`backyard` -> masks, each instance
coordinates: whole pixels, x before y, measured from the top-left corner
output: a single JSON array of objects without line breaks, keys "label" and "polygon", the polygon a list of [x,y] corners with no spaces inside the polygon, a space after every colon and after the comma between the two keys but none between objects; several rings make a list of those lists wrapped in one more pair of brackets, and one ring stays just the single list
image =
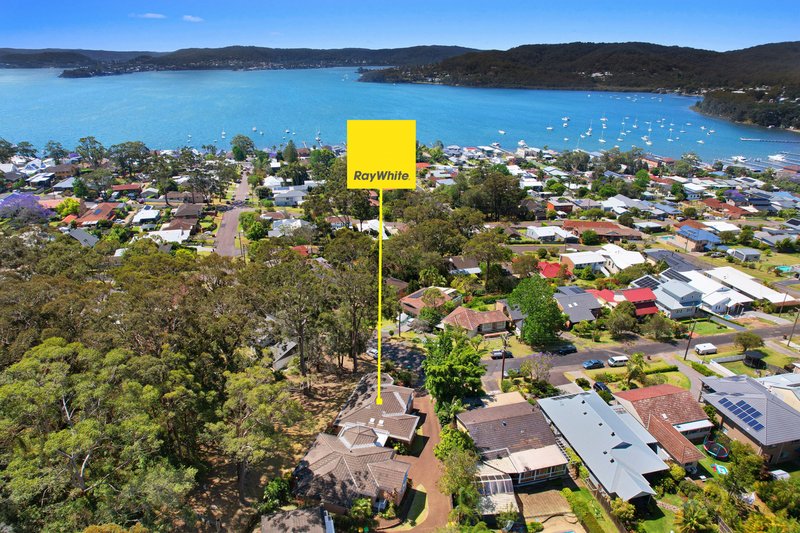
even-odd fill
[{"label": "backyard", "polygon": [[[756,350],[749,351],[764,355],[763,361],[768,364],[781,368],[795,360],[791,357],[776,351],[768,347],[763,347]],[[731,362],[725,362],[720,364],[736,374],[745,374],[753,377],[757,377],[764,374],[764,370],[759,370],[745,365],[743,361],[735,361]],[[741,354],[741,350],[735,349],[723,351],[713,355],[704,356],[703,359],[707,361]]]},{"label": "backyard", "polygon": [[707,320],[697,320],[693,327],[692,320],[686,320],[681,322],[691,331],[694,327],[694,338],[700,338],[707,336],[730,332],[732,328]]}]

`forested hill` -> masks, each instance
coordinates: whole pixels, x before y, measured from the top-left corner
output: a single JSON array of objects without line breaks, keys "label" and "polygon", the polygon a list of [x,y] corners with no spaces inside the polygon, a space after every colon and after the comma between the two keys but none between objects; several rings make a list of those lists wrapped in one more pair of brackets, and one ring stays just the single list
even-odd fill
[{"label": "forested hill", "polygon": [[119,52],[92,50],[44,49],[39,50],[0,48],[0,67],[23,68],[62,67],[76,70],[67,72],[65,77],[82,77],[148,70],[232,69],[253,68],[293,68],[343,66],[400,66],[436,63],[452,57],[475,51],[474,49],[455,46],[426,45],[402,48],[384,49],[351,48],[335,49],[318,49],[302,48],[286,49],[249,46],[233,46],[221,48],[188,48],[166,53],[146,52]]},{"label": "forested hill", "polygon": [[522,46],[503,51],[472,52],[422,66],[398,67],[364,73],[361,80],[377,82],[414,82],[483,87],[505,87],[646,90],[663,89],[693,91],[705,88],[736,88],[765,85],[800,86],[800,42],[775,43],[735,51],[721,52],[645,43],[578,43]]},{"label": "forested hill", "polygon": [[143,62],[164,66],[183,67],[190,67],[198,65],[211,65],[230,62],[255,63],[271,63],[285,65],[320,63],[342,65],[409,65],[433,63],[476,50],[455,46],[444,46],[433,45],[391,49],[346,48],[342,49],[313,49],[305,48],[285,49],[248,46],[234,46],[222,48],[195,48],[183,49],[154,58],[143,59]]}]

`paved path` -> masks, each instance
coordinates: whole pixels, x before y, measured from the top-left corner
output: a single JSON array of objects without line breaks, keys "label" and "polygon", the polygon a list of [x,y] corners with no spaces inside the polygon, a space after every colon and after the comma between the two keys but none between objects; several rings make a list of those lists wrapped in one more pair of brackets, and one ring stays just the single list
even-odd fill
[{"label": "paved path", "polygon": [[423,485],[427,493],[428,503],[428,515],[424,522],[414,528],[413,532],[431,532],[446,525],[451,507],[449,498],[440,492],[438,485],[438,481],[441,476],[441,465],[433,454],[433,447],[439,443],[441,428],[433,408],[432,400],[430,395],[414,398],[414,406],[425,419],[422,425],[422,434],[428,439],[422,452],[419,457],[403,456],[398,459],[411,463],[409,476],[414,486]]},{"label": "paved path", "polygon": [[733,323],[734,322],[727,321],[717,316],[713,315],[709,315],[709,320],[720,325],[730,328],[734,329],[736,331],[745,331],[747,328],[741,325]]},{"label": "paved path", "polygon": [[[239,214],[247,209],[237,207],[228,211],[224,212],[220,226],[217,232],[215,249],[218,254],[224,256],[235,257],[241,255],[241,250],[236,245],[235,239],[237,235],[238,223]],[[243,202],[249,193],[249,187],[246,174],[243,173],[241,180],[235,192],[234,201]]]}]

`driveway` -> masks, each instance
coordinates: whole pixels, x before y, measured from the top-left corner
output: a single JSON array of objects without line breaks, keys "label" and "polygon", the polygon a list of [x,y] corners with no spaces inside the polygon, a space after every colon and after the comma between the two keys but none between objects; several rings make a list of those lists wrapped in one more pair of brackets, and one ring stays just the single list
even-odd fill
[{"label": "driveway", "polygon": [[[237,234],[239,216],[241,212],[247,211],[249,209],[237,208],[224,212],[220,226],[217,232],[215,249],[218,254],[223,256],[236,257],[241,255],[241,250],[236,245],[235,239]],[[240,183],[238,185],[234,195],[234,201],[243,202],[249,193],[249,186],[247,182],[247,176],[243,173]]]},{"label": "driveway", "polygon": [[411,464],[409,476],[413,487],[423,485],[427,493],[428,514],[424,521],[413,529],[414,532],[431,532],[446,525],[451,507],[449,498],[439,491],[438,482],[442,474],[442,468],[440,462],[433,456],[433,448],[439,443],[441,427],[434,412],[432,399],[430,395],[415,397],[413,406],[424,419],[422,426],[422,436],[427,439],[419,457],[409,456],[401,456],[397,458]]}]

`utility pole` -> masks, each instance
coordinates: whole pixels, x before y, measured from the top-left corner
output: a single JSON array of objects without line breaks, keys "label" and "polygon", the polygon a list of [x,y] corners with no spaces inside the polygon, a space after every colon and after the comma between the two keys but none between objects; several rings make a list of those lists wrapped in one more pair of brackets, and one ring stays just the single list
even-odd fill
[{"label": "utility pole", "polygon": [[798,317],[800,317],[800,309],[798,309],[789,338],[787,342],[787,347],[791,347],[791,343],[798,321]]},{"label": "utility pole", "polygon": [[501,338],[503,343],[502,353],[501,372],[501,378],[500,382],[501,390],[502,392],[502,382],[505,376],[505,365],[506,353],[508,338],[508,334],[504,334]]},{"label": "utility pole", "polygon": [[686,361],[691,344],[697,321],[697,320],[698,319],[694,318],[692,327],[691,332],[690,332],[688,337],[687,344],[683,360]]}]

